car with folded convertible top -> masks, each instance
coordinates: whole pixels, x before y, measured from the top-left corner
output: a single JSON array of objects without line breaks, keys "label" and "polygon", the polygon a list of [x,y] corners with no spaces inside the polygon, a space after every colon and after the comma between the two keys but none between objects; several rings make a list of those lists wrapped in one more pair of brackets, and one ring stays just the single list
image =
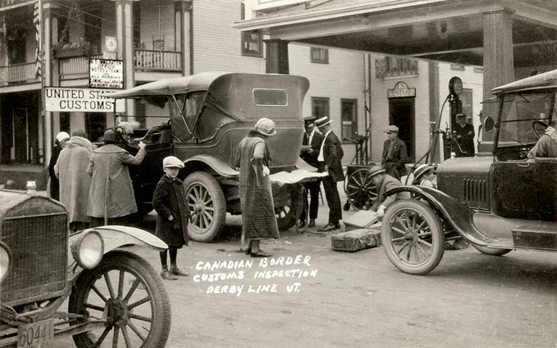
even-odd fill
[{"label": "car with folded convertible top", "polygon": [[501,256],[514,250],[527,249],[557,252],[557,158],[527,158],[528,152],[534,147],[548,125],[554,126],[557,121],[556,101],[557,97],[557,69],[503,85],[492,90],[494,98],[488,102],[497,104],[497,115],[485,117],[483,125],[485,131],[493,134],[493,141],[482,145],[489,150],[472,157],[450,158],[437,166],[437,189],[418,186],[404,186],[388,192],[392,194],[402,191],[410,192],[415,199],[397,201],[388,208],[382,221],[381,236],[385,252],[392,263],[403,272],[420,275],[426,274],[436,268],[443,257],[445,241],[450,239],[464,238],[483,254]]}]

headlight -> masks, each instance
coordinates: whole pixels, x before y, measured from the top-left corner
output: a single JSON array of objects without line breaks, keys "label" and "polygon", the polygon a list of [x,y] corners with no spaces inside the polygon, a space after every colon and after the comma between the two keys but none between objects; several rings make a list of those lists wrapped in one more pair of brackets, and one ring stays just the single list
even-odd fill
[{"label": "headlight", "polygon": [[11,254],[10,250],[7,246],[6,244],[0,242],[0,283],[4,280],[8,273],[10,268],[11,260]]},{"label": "headlight", "polygon": [[101,261],[104,251],[104,244],[101,235],[97,231],[91,230],[89,231],[85,231],[71,246],[71,251],[74,259],[78,264],[81,267],[85,269],[91,269],[97,266]]}]

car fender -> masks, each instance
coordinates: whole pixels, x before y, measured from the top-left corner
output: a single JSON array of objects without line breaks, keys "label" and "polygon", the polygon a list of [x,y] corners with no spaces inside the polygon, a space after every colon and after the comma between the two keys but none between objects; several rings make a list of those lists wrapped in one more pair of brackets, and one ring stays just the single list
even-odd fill
[{"label": "car fender", "polygon": [[[168,250],[168,245],[160,239],[151,233],[138,228],[126,226],[112,225],[102,226],[87,229],[81,232],[91,231],[90,230],[96,231],[102,236],[104,247],[104,254],[105,254],[117,248],[132,245],[136,245],[145,246],[160,251]],[[70,234],[69,243],[71,245],[73,241],[80,237],[80,233],[76,233],[71,235]]]},{"label": "car fender", "polygon": [[477,228],[473,221],[474,211],[464,204],[456,200],[443,192],[433,188],[420,186],[402,186],[391,190],[386,193],[387,196],[401,192],[408,192],[416,199],[420,198],[424,200],[450,224],[455,231],[472,243],[477,245],[484,246],[495,241],[495,239],[486,236]]},{"label": "car fender", "polygon": [[207,155],[195,155],[183,162],[185,163],[187,169],[187,163],[201,162],[205,164],[215,171],[219,175],[225,177],[234,177],[239,175],[239,171],[238,171],[231,167],[226,163],[220,160],[215,157]]}]

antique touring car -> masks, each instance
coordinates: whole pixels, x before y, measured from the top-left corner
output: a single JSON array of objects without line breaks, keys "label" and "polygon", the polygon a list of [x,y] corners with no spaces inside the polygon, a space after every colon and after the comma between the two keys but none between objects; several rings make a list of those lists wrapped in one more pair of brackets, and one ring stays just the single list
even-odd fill
[{"label": "antique touring car", "polygon": [[[144,212],[151,210],[151,201],[156,184],[162,175],[162,160],[165,156],[173,155],[181,159],[186,165],[179,175],[184,181],[187,201],[193,221],[189,226],[188,232],[191,240],[209,242],[218,235],[224,226],[226,213],[240,214],[238,171],[234,168],[237,145],[261,117],[268,117],[276,122],[277,135],[266,140],[272,157],[271,173],[294,171],[301,146],[303,129],[302,104],[310,82],[304,77],[291,75],[208,72],[190,76],[165,79],[109,95],[114,98],[140,98],[151,104],[167,108],[170,115],[168,122],[150,129],[142,140],[146,143],[147,154],[138,171],[140,189],[135,191],[137,198],[142,203]],[[299,196],[295,187],[290,185],[273,185],[274,202],[279,228],[285,230],[296,224],[295,209],[290,209],[298,204]]]},{"label": "antique touring car", "polygon": [[415,186],[404,186],[390,192],[410,191],[415,199],[397,201],[386,210],[381,229],[381,237],[386,254],[392,263],[403,272],[422,275],[432,271],[442,259],[446,239],[462,236],[481,252],[490,255],[503,255],[515,249],[528,249],[557,251],[557,158],[543,158],[527,159],[527,154],[541,136],[548,125],[556,126],[557,69],[496,88],[492,91],[495,97],[491,102],[498,102],[498,112],[495,118],[487,117],[484,122],[485,131],[494,133],[492,150],[474,157],[452,158],[440,164],[437,169],[438,189]]},{"label": "antique touring car", "polygon": [[[64,206],[58,202],[46,197],[2,190],[0,194],[0,347],[55,347],[54,339],[72,336],[77,347],[122,347],[161,348],[165,346],[169,333],[171,321],[170,306],[167,294],[160,278],[147,261],[122,247],[132,245],[142,245],[161,251],[167,248],[166,244],[148,232],[135,228],[119,226],[107,226],[81,231],[70,235],[68,227],[68,215]],[[67,310],[61,308],[67,302]]]}]

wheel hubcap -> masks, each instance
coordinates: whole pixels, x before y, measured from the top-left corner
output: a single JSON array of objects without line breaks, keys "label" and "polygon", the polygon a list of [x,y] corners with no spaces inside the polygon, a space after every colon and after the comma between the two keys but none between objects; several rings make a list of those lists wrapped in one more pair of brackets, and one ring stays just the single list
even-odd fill
[{"label": "wheel hubcap", "polygon": [[117,299],[109,299],[107,302],[107,312],[108,310],[107,324],[110,326],[122,326],[126,324],[128,320],[128,309],[126,304],[123,300]]}]

